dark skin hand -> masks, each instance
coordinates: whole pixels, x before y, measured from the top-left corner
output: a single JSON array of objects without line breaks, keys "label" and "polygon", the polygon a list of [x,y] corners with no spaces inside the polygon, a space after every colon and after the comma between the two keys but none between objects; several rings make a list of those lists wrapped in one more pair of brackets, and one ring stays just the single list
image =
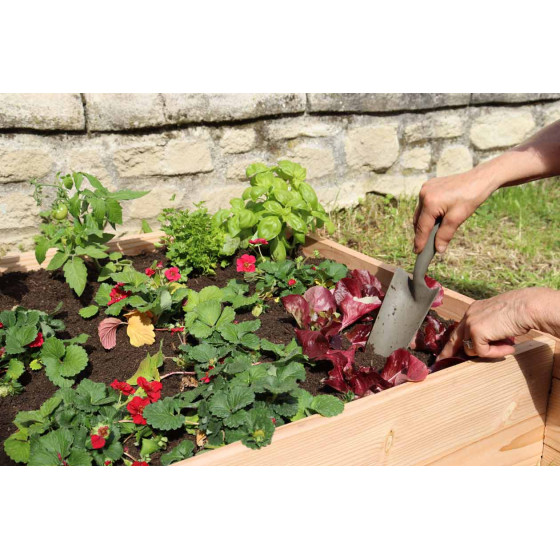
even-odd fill
[{"label": "dark skin hand", "polygon": [[[414,249],[417,254],[423,249],[436,220],[441,217],[442,222],[435,240],[436,250],[441,253],[445,251],[458,228],[496,189],[522,184],[533,180],[560,175],[560,120],[544,129],[519,146],[467,172],[447,177],[433,178],[423,185],[414,217]],[[531,288],[509,292],[486,300],[473,302],[438,358],[452,357],[462,346],[468,355],[489,358],[499,358],[513,353],[515,349],[503,339],[521,335],[534,328],[560,337],[560,293],[546,288]],[[464,344],[465,340],[472,341],[472,348]]]}]

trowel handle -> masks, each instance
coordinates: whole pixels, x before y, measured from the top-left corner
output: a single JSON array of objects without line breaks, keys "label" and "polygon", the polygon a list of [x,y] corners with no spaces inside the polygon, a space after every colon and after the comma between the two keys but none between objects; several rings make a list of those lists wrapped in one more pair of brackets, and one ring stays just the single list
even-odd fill
[{"label": "trowel handle", "polygon": [[438,218],[431,232],[424,248],[417,258],[416,261],[413,274],[413,286],[415,290],[418,287],[425,287],[424,277],[426,274],[428,267],[436,252],[435,245],[435,237],[441,223],[441,218]]}]

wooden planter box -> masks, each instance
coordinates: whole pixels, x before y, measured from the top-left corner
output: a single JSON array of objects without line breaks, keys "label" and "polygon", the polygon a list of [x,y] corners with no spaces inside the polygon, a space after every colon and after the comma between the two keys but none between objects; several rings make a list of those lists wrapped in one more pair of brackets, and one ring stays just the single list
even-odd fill
[{"label": "wooden planter box", "polygon": [[[515,354],[499,361],[473,360],[430,375],[424,382],[406,384],[346,404],[343,414],[332,418],[313,416],[277,428],[271,445],[259,450],[251,450],[237,442],[180,462],[175,465],[523,465],[560,464],[560,341],[535,330],[518,339]],[[394,267],[325,239],[309,236],[303,252],[310,255],[317,249],[322,257],[336,260],[350,267],[369,270],[387,287],[390,282]],[[112,247],[130,255],[153,249],[161,234],[155,232],[112,242]],[[460,320],[472,299],[446,289],[443,304],[437,311],[444,318]],[[0,260],[0,273],[40,269],[32,253],[9,255]],[[49,253],[43,267],[53,255]]]}]

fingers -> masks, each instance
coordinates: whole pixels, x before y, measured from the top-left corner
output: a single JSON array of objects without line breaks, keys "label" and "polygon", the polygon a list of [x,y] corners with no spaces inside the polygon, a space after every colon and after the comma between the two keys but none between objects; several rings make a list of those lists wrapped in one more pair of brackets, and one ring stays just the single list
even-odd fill
[{"label": "fingers", "polygon": [[436,235],[435,242],[436,249],[439,253],[443,253],[447,249],[448,245],[461,223],[461,221],[457,219],[450,213],[444,215],[441,225]]},{"label": "fingers", "polygon": [[439,360],[451,357],[455,355],[460,351],[463,346],[465,324],[463,319],[453,331],[450,336],[449,340],[440,353],[436,359]]},{"label": "fingers", "polygon": [[414,246],[415,253],[420,253],[424,248],[428,238],[435,224],[436,218],[427,212],[424,207],[420,212],[416,222],[415,231],[416,232]]}]

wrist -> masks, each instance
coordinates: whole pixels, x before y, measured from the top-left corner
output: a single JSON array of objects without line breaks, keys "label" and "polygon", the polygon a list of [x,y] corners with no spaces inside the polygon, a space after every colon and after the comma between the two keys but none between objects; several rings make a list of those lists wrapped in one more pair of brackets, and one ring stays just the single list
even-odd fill
[{"label": "wrist", "polygon": [[485,187],[486,191],[484,195],[489,196],[497,190],[508,183],[513,180],[511,175],[512,163],[510,160],[511,153],[507,152],[499,156],[481,164],[474,168],[472,172],[477,172],[477,177]]},{"label": "wrist", "polygon": [[524,293],[525,307],[528,323],[528,327],[534,329],[553,334],[557,333],[560,325],[560,293],[550,288],[542,287],[534,287],[523,290]]}]

